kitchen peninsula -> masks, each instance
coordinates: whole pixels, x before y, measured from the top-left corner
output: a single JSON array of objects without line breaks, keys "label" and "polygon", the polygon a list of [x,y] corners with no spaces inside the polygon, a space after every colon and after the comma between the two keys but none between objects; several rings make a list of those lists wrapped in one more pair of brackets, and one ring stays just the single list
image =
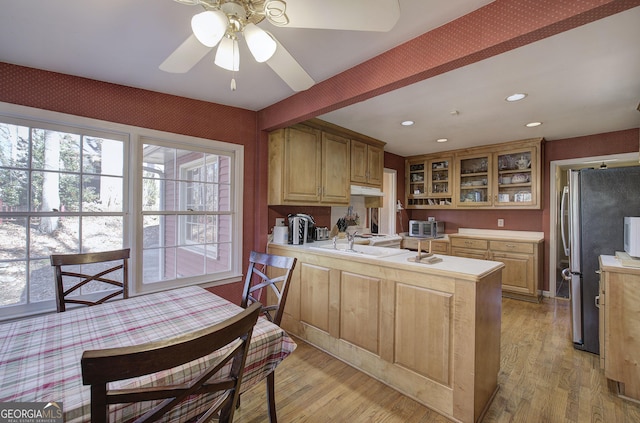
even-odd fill
[{"label": "kitchen peninsula", "polygon": [[291,281],[282,327],[290,333],[327,352],[453,420],[468,423],[480,421],[497,389],[497,378],[500,366],[501,294],[502,263],[451,256],[436,256],[443,260],[434,264],[414,263],[416,253],[405,250],[366,246],[355,246],[356,252],[334,250],[331,242],[315,243],[300,246],[269,244],[268,253],[297,257],[298,261]]}]

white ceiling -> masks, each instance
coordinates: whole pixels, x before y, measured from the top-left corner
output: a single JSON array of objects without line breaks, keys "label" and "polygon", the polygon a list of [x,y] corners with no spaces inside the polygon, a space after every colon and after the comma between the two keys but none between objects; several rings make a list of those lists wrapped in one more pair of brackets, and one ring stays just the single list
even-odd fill
[{"label": "white ceiling", "polygon": [[[325,120],[387,142],[387,151],[404,156],[540,136],[550,140],[640,127],[640,114],[636,109],[640,100],[640,6],[627,11],[366,101],[320,116]],[[201,9],[167,0],[114,0],[95,2],[83,0],[29,1],[0,0],[0,61],[254,110],[260,110],[295,93],[265,64],[256,63],[241,42],[240,71],[236,74],[237,92],[229,89],[231,73],[213,65],[213,52],[209,54],[187,74],[171,74],[158,70],[160,63],[190,35],[190,18]],[[417,36],[487,4],[490,0],[399,0],[402,15],[397,25],[388,33],[279,28],[264,22],[260,24],[280,41],[317,83]],[[503,99],[510,93],[524,91],[530,95],[520,103],[508,104]],[[398,124],[403,119],[414,119],[417,123],[408,129]],[[534,120],[542,121],[543,125],[534,129],[525,128],[524,124]],[[436,144],[435,138],[448,137],[448,143]]]}]

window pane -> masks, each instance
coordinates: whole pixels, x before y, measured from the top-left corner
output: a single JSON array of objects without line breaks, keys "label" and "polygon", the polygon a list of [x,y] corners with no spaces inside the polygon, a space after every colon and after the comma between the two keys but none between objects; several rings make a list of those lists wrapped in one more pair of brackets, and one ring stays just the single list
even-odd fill
[{"label": "window pane", "polygon": [[123,179],[119,177],[95,176],[83,176],[83,183],[82,190],[84,211],[92,211],[90,212],[102,211],[117,212],[122,211],[123,201]]},{"label": "window pane", "polygon": [[35,169],[42,169],[56,171],[65,171],[76,172],[80,170],[80,135],[72,134],[40,129],[33,129],[32,134],[32,167]]},{"label": "window pane", "polygon": [[[207,254],[206,268],[206,272],[211,274],[227,272],[227,271],[231,270],[231,253],[232,243],[225,243],[223,244],[218,244],[216,247],[216,258],[210,258],[213,257],[209,254]],[[207,246],[208,250],[212,248],[212,246]]]},{"label": "window pane", "polygon": [[205,268],[204,255],[187,248],[177,248],[177,277],[181,278],[204,275],[205,273]]},{"label": "window pane", "polygon": [[62,174],[55,172],[33,172],[31,184],[31,211],[43,212],[60,211],[71,211],[75,212],[80,210],[79,198],[80,192],[80,175]]},{"label": "window pane", "polygon": [[143,169],[152,171],[158,174],[161,179],[168,179],[167,172],[172,172],[175,168],[175,157],[176,153],[175,149],[162,147],[148,144],[143,144]]},{"label": "window pane", "polygon": [[2,288],[0,291],[0,307],[22,304],[26,304],[27,271],[26,273],[27,262],[26,260],[14,261],[6,261],[0,260],[0,266],[2,266],[2,270],[0,273],[0,285]]},{"label": "window pane", "polygon": [[123,216],[86,216],[82,218],[82,252],[92,252],[114,250],[123,248]]},{"label": "window pane", "polygon": [[56,216],[52,217],[32,217],[30,223],[30,256],[33,258],[43,258],[47,257],[51,254],[68,254],[80,252],[80,218],[76,216]]},{"label": "window pane", "polygon": [[23,260],[27,258],[27,241],[26,218],[0,218],[0,239],[2,243],[2,248],[0,248],[0,273],[2,273],[3,265],[1,262],[5,260],[14,260],[18,259]]},{"label": "window pane", "polygon": [[8,167],[27,168],[29,165],[29,127],[0,123],[0,167]]},{"label": "window pane", "polygon": [[29,263],[29,302],[37,302],[51,300],[55,300],[55,293],[54,272],[49,259],[35,260],[31,260]]},{"label": "window pane", "polygon": [[231,242],[233,234],[232,233],[232,229],[233,217],[230,215],[220,215],[218,217],[217,238],[216,242]]},{"label": "window pane", "polygon": [[97,138],[87,136],[83,138],[83,172],[93,174],[97,174],[117,176],[123,176],[123,170],[124,162],[123,149],[124,145],[121,141]]},{"label": "window pane", "polygon": [[143,251],[143,283],[149,283],[158,282],[166,280],[173,280],[177,278],[176,273],[176,248],[167,248],[165,249],[149,249]]},{"label": "window pane", "polygon": [[29,187],[28,172],[24,171],[5,169],[0,168],[0,212],[23,212],[28,210]]}]

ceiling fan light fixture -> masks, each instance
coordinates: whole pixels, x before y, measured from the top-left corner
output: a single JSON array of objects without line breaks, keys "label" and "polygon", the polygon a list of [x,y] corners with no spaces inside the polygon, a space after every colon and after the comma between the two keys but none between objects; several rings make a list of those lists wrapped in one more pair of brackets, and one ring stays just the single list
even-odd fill
[{"label": "ceiling fan light fixture", "polygon": [[193,33],[202,44],[208,47],[213,47],[220,42],[226,31],[229,24],[229,21],[226,15],[220,10],[210,10],[194,15],[191,21],[191,25]]},{"label": "ceiling fan light fixture", "polygon": [[276,51],[277,45],[275,41],[271,35],[253,23],[248,23],[244,28],[243,33],[248,47],[256,61],[262,63],[270,59]]},{"label": "ceiling fan light fixture", "polygon": [[219,43],[214,62],[218,66],[231,71],[239,71],[239,55],[237,39],[233,38],[225,37]]}]

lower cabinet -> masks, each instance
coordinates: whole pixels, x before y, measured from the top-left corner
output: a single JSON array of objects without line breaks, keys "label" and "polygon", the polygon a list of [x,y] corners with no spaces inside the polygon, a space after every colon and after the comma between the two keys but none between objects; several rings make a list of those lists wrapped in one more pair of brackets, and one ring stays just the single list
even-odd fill
[{"label": "lower cabinet", "polygon": [[519,240],[515,241],[462,237],[454,234],[450,235],[451,255],[462,257],[498,261],[505,264],[503,271],[502,284],[503,296],[532,301],[539,301],[541,297],[541,289],[543,246],[542,240],[538,241]]},{"label": "lower cabinet", "polygon": [[402,242],[402,248],[412,250],[417,250],[418,246],[418,242],[421,242],[421,248],[424,250],[431,248],[430,252],[437,254],[449,255],[450,253],[449,240],[445,238],[446,239],[431,239],[433,240],[417,238],[417,237],[404,236]]},{"label": "lower cabinet", "polygon": [[614,256],[600,256],[600,289],[599,298],[600,336],[600,362],[607,378],[616,382],[620,396],[640,403],[640,368],[638,361],[640,353],[640,268],[623,267]]},{"label": "lower cabinet", "polygon": [[339,258],[291,246],[270,244],[267,251],[272,254],[297,257],[281,325],[287,332],[344,361],[421,403],[456,421],[472,423],[480,420],[497,388],[497,376],[500,368],[501,270],[497,265],[491,272],[484,272],[479,276],[453,272],[449,274],[429,273],[428,269],[390,262],[385,265],[371,259]]}]

